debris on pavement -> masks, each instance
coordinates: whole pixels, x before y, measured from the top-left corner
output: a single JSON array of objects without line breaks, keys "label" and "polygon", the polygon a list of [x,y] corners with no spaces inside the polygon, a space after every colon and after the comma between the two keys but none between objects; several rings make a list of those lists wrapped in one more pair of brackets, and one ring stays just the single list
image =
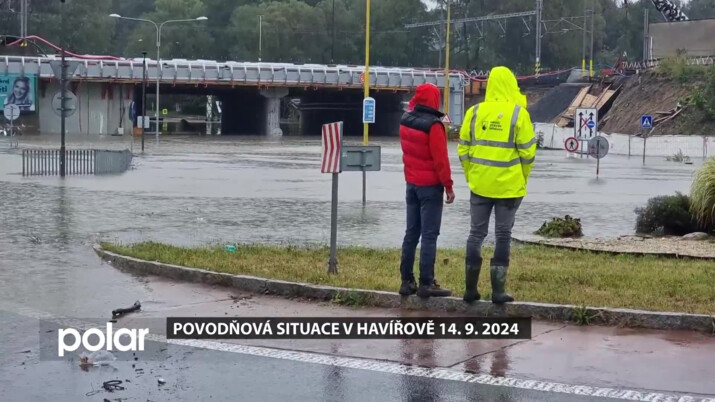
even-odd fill
[{"label": "debris on pavement", "polygon": [[[120,380],[110,380],[108,381],[104,381],[102,385],[102,389],[96,390],[91,391],[85,394],[87,396],[91,396],[97,394],[103,390],[107,392],[112,392],[120,390],[125,390],[125,387],[120,385],[123,382]],[[106,400],[108,399],[103,399]]]},{"label": "debris on pavement", "polygon": [[159,385],[164,385],[166,382],[166,380],[160,377],[159,379],[158,377],[158,381],[157,379]]},{"label": "debris on pavement", "polygon": [[120,380],[111,380],[109,381],[105,381],[103,384],[103,389],[109,392],[113,392],[116,390],[123,390],[126,388],[122,386],[121,387],[122,381]]},{"label": "debris on pavement", "polygon": [[83,354],[85,353],[80,354],[80,366],[85,367],[92,366],[109,365],[109,363],[115,361],[116,357],[110,352],[103,350],[93,352],[89,355]]},{"label": "debris on pavement", "polygon": [[139,301],[136,301],[133,306],[132,306],[128,308],[122,308],[116,309],[112,311],[112,316],[115,317],[140,310],[141,309],[141,305]]}]

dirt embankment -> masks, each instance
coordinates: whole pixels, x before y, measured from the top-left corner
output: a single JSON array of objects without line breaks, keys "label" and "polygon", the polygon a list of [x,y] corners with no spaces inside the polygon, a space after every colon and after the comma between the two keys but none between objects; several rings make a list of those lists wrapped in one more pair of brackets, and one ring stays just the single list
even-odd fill
[{"label": "dirt embankment", "polygon": [[669,116],[657,112],[667,112],[675,109],[680,104],[683,109],[677,116],[656,125],[651,135],[710,135],[715,134],[715,121],[706,119],[704,114],[694,106],[687,105],[686,99],[694,90],[696,83],[683,83],[677,80],[664,77],[651,73],[638,76],[632,76],[628,78],[607,114],[601,118],[601,130],[608,133],[635,134],[644,133],[640,121],[642,115],[652,115],[654,119]]}]

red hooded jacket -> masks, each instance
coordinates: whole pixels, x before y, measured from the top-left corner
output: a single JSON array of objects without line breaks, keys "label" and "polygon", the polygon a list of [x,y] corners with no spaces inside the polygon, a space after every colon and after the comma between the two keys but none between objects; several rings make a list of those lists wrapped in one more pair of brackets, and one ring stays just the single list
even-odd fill
[{"label": "red hooded jacket", "polygon": [[439,111],[440,99],[440,91],[434,84],[422,84],[417,89],[415,95],[409,103],[408,111],[403,116],[400,127],[400,139],[403,152],[404,174],[407,182],[418,186],[425,186],[444,185],[446,192],[453,192],[453,183],[448,152],[446,131],[441,121],[443,114]]}]

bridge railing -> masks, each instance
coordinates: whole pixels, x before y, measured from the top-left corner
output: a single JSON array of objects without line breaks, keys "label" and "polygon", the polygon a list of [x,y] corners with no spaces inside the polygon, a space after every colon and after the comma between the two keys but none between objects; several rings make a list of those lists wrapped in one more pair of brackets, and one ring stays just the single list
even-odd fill
[{"label": "bridge railing", "polygon": [[[272,63],[224,62],[205,60],[193,60],[175,59],[173,60],[162,60],[160,65],[155,61],[147,61],[147,77],[150,82],[156,81],[157,77],[165,84],[227,85],[315,87],[362,88],[364,67],[360,66]],[[88,80],[120,82],[141,82],[143,74],[143,63],[141,59],[115,60],[92,60],[73,58],[67,58],[71,65],[76,66],[75,70],[69,72],[70,78]],[[403,90],[410,90],[424,83],[432,83],[442,88],[445,84],[445,76],[443,71],[403,68],[375,67],[370,68],[369,80],[372,89]],[[43,78],[55,78],[50,62],[58,60],[54,57],[0,56],[0,73],[24,75],[37,75]],[[460,92],[468,82],[466,76],[459,72],[452,72],[450,76],[450,88]]]}]

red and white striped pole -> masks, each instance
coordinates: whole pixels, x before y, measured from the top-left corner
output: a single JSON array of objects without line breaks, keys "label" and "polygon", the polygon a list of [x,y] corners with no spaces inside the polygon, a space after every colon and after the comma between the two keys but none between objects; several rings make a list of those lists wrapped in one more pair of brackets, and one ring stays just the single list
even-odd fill
[{"label": "red and white striped pole", "polygon": [[334,123],[324,124],[322,130],[322,156],[321,173],[328,173],[332,174],[332,190],[331,213],[331,226],[330,257],[328,263],[328,273],[337,274],[338,270],[337,253],[337,221],[338,187],[338,178],[341,171],[341,156],[342,134],[343,122],[336,122]]}]

